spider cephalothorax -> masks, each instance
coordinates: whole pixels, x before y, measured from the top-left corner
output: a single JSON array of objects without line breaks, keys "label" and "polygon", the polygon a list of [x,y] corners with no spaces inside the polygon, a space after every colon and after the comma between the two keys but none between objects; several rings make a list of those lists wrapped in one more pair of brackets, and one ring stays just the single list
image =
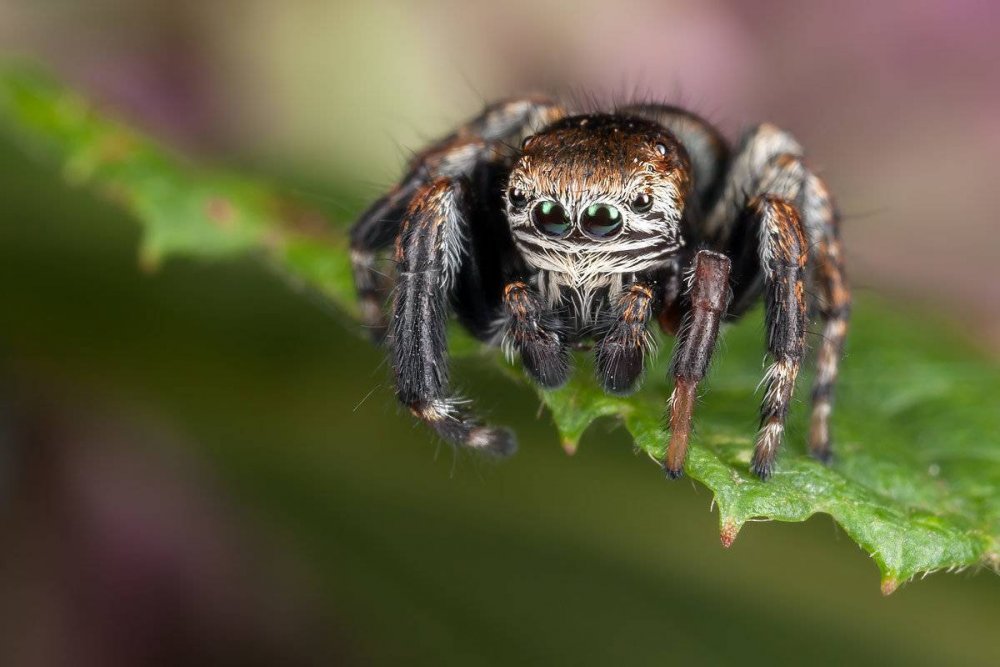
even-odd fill
[{"label": "spider cephalothorax", "polygon": [[[843,271],[836,213],[822,181],[803,163],[801,147],[789,134],[767,124],[747,131],[734,154],[714,127],[687,111],[663,105],[638,105],[603,114],[569,115],[558,103],[534,97],[501,102],[415,158],[401,183],[370,207],[352,230],[352,258],[364,319],[378,337],[387,330],[398,399],[449,442],[505,455],[515,448],[511,432],[480,424],[467,405],[449,395],[445,325],[451,311],[474,335],[520,356],[527,373],[543,387],[559,387],[571,373],[569,349],[593,343],[598,377],[607,392],[627,393],[639,382],[650,347],[649,323],[655,318],[665,332],[679,335],[671,370],[676,385],[670,400],[670,441],[664,467],[671,477],[682,472],[697,386],[706,372],[722,322],[739,317],[763,295],[766,308],[768,354],[771,358],[752,467],[763,479],[770,475],[805,346],[806,317],[812,305],[825,324],[819,352],[810,437],[810,452],[824,460],[830,453],[829,420],[837,366],[846,331],[850,298]],[[392,314],[386,322],[381,305],[388,286],[378,279],[378,253],[395,242]]]},{"label": "spider cephalothorax", "polygon": [[656,268],[683,245],[680,224],[690,184],[688,159],[682,147],[659,124],[641,119],[603,115],[588,115],[564,119],[526,140],[510,175],[506,192],[507,215],[515,245],[527,263],[540,272],[539,286],[548,304],[556,303],[567,291],[581,304],[580,315],[589,319],[593,297],[600,288],[621,288],[625,276]]}]

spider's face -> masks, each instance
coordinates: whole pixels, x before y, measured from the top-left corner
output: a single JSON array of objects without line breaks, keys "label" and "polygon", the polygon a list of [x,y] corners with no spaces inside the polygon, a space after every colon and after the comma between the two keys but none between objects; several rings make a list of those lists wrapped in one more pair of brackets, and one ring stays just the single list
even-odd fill
[{"label": "spider's face", "polygon": [[654,122],[604,115],[570,117],[527,139],[522,154],[511,172],[506,193],[507,215],[516,244],[528,262],[538,269],[573,275],[575,280],[592,280],[596,275],[631,273],[655,267],[684,244],[679,231],[684,202],[690,188],[690,169],[687,155],[674,138]]}]

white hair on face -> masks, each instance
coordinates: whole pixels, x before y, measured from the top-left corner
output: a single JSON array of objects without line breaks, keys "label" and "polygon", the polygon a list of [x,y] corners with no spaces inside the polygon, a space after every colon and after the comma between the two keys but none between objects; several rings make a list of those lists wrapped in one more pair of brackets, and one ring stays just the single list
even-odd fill
[{"label": "white hair on face", "polygon": [[[638,173],[623,193],[612,195],[585,187],[537,196],[519,211],[508,204],[507,213],[514,242],[528,264],[540,272],[537,278],[539,290],[550,304],[559,301],[565,293],[576,302],[584,319],[588,319],[595,294],[604,288],[621,289],[625,275],[649,270],[664,263],[684,244],[680,231],[683,204],[675,183],[666,179],[649,182]],[[604,240],[590,239],[575,232],[568,238],[552,238],[539,233],[531,219],[531,211],[534,205],[545,199],[557,201],[575,221],[581,212],[593,204],[605,204],[615,207],[622,215],[622,229],[615,237]],[[635,195],[652,190],[653,205],[650,211],[640,214],[633,212],[629,205]]]}]

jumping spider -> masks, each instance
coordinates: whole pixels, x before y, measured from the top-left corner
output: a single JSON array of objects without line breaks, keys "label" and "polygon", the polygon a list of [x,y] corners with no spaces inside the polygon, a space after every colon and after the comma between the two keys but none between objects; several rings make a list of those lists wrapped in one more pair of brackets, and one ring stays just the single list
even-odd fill
[{"label": "jumping spider", "polygon": [[[398,400],[448,442],[498,454],[510,454],[516,446],[512,432],[482,424],[467,405],[450,395],[445,324],[451,312],[476,337],[519,354],[526,373],[544,388],[560,387],[572,371],[568,348],[593,341],[598,379],[608,393],[623,394],[635,390],[650,349],[649,322],[655,318],[665,332],[679,337],[671,367],[675,387],[669,401],[669,445],[663,465],[670,478],[682,474],[697,388],[709,365],[721,323],[739,318],[763,295],[766,308],[766,339],[770,360],[751,470],[764,480],[771,475],[805,346],[807,312],[817,312],[824,324],[818,355],[809,441],[811,454],[825,461],[830,455],[829,419],[838,363],[847,328],[851,297],[844,276],[836,212],[823,182],[803,162],[803,149],[790,134],[766,123],[749,130],[733,154],[721,134],[703,119],[680,108],[655,104],[626,106],[609,113],[570,115],[562,105],[542,97],[503,100],[414,158],[403,180],[364,213],[351,232],[353,269],[364,320],[378,338],[387,333]],[[378,270],[379,253],[395,243],[392,313],[386,322],[382,306],[387,289]]]}]

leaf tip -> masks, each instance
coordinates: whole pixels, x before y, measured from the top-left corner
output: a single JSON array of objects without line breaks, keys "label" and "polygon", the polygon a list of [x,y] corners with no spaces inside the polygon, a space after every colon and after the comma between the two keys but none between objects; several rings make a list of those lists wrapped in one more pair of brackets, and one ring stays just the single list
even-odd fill
[{"label": "leaf tip", "polygon": [[881,581],[881,592],[883,596],[888,596],[896,591],[900,583],[896,578],[888,577]]},{"label": "leaf tip", "polygon": [[572,456],[576,453],[578,446],[578,442],[575,440],[567,438],[564,438],[561,443],[562,449],[568,456]]},{"label": "leaf tip", "polygon": [[720,532],[720,540],[723,547],[727,549],[731,547],[739,533],[740,527],[736,522],[730,519],[725,521],[722,526]]}]

